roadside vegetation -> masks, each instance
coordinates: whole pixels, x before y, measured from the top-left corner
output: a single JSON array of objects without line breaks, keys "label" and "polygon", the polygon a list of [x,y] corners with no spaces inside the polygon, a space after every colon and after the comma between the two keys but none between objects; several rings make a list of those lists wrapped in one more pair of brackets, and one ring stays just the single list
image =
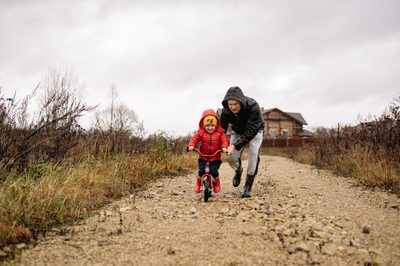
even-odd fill
[{"label": "roadside vegetation", "polygon": [[[116,102],[116,93],[113,87],[110,105],[103,109],[85,104],[79,96],[80,87],[70,72],[49,71],[47,79],[40,83],[32,93],[21,99],[5,97],[0,88],[0,249],[8,244],[34,240],[38,234],[60,225],[71,224],[87,216],[95,209],[120,197],[134,193],[154,179],[181,174],[197,166],[194,154],[183,153],[189,137],[174,138],[162,131],[149,135],[133,110],[129,109],[126,105]],[[335,129],[318,128],[314,141],[299,149],[266,149],[268,153],[274,155],[284,155],[303,163],[312,164],[320,168],[332,170],[343,175],[358,178],[364,185],[383,187],[400,194],[400,98],[398,98],[381,117],[361,122],[357,127],[339,126]],[[79,124],[79,118],[90,112],[95,112],[95,120],[90,129],[85,130]],[[31,108],[38,96],[40,104],[38,108]]]},{"label": "roadside vegetation", "polygon": [[314,139],[312,143],[307,144],[301,148],[271,149],[264,151],[271,155],[286,156],[299,162],[313,165],[319,168],[333,171],[338,174],[358,179],[362,184],[372,187],[378,187],[386,189],[400,195],[400,97],[393,100],[393,102],[380,117],[375,117],[364,120],[360,117],[358,125],[354,126],[340,126],[330,129],[320,128],[316,130]]},{"label": "roadside vegetation", "polygon": [[[79,97],[79,87],[70,72],[50,71],[48,78],[43,82],[29,95],[22,99],[6,98],[0,89],[0,248],[8,244],[34,240],[39,233],[44,233],[53,227],[73,223],[89,215],[90,211],[113,200],[132,193],[145,186],[151,180],[163,177],[181,174],[196,166],[195,156],[191,154],[181,155],[187,144],[188,138],[174,138],[161,131],[151,135],[145,133],[143,123],[138,121],[136,114],[123,104],[116,104],[113,87],[110,107],[99,110],[82,102]],[[79,117],[96,110],[96,117],[92,127],[85,131],[78,123]],[[40,107],[34,114],[30,112],[33,99],[40,94]]]}]

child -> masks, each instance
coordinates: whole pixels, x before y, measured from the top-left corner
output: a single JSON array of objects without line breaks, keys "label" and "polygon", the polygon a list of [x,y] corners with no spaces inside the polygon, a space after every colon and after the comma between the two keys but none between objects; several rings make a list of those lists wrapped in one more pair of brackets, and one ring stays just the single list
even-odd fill
[{"label": "child", "polygon": [[[229,145],[229,141],[222,128],[219,119],[216,114],[212,109],[208,109],[203,112],[201,119],[199,123],[199,128],[197,132],[191,139],[188,145],[188,150],[191,151],[196,147],[198,143],[201,143],[200,148],[200,152],[205,155],[212,155],[220,149],[226,152]],[[209,172],[213,177],[215,181],[213,191],[217,194],[220,190],[220,182],[219,175],[218,171],[221,163],[221,153],[218,154],[210,158],[209,159]],[[201,181],[200,177],[205,174],[205,169],[207,158],[199,156],[198,163],[199,169],[195,187],[194,190],[195,193],[200,193]]]}]

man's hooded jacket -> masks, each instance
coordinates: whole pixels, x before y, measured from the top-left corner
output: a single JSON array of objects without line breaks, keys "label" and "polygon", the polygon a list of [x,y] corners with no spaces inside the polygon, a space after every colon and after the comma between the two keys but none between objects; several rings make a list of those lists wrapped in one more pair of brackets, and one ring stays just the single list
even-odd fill
[{"label": "man's hooded jacket", "polygon": [[[264,122],[259,104],[252,98],[245,96],[242,91],[239,87],[232,87],[228,89],[228,90],[222,102],[223,107],[221,114],[220,120],[222,128],[227,131],[229,124],[231,124],[232,130],[236,133],[240,135],[239,139],[234,143],[230,143],[235,146],[236,150],[239,150],[246,145],[256,136],[259,131],[264,129]],[[228,104],[228,100],[235,100],[239,102],[241,106],[240,111],[236,114],[230,111]]]}]

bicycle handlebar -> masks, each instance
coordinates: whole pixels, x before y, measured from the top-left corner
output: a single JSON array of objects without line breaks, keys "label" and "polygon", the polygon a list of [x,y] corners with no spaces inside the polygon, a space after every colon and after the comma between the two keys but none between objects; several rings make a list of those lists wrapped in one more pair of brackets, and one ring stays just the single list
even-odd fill
[{"label": "bicycle handlebar", "polygon": [[198,153],[198,154],[204,157],[213,157],[219,153],[222,153],[223,152],[222,149],[220,149],[213,154],[212,155],[208,155],[202,154],[200,150],[196,148],[195,148],[192,150]]}]

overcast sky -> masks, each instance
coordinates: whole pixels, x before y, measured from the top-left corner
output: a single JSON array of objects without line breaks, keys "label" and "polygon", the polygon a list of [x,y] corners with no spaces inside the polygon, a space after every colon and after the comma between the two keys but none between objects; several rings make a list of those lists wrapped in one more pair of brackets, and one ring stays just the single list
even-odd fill
[{"label": "overcast sky", "polygon": [[[355,124],[358,116],[380,115],[400,93],[400,0],[378,0],[240,1],[167,1],[125,1],[121,0],[103,1],[44,1],[0,0],[0,88],[7,98],[16,92],[18,98],[25,96],[48,74],[50,68],[70,68],[84,88],[83,98],[86,103],[104,108],[110,103],[110,91],[113,83],[118,91],[118,101],[128,105],[137,115],[150,133],[160,129],[174,135],[184,135],[197,129],[199,119],[204,109],[221,107],[221,102],[229,86],[240,86],[246,95],[256,99],[263,108],[277,107],[283,111],[301,113],[308,124],[307,130],[320,126],[330,127],[340,124]],[[92,117],[87,115],[85,123]]]}]

